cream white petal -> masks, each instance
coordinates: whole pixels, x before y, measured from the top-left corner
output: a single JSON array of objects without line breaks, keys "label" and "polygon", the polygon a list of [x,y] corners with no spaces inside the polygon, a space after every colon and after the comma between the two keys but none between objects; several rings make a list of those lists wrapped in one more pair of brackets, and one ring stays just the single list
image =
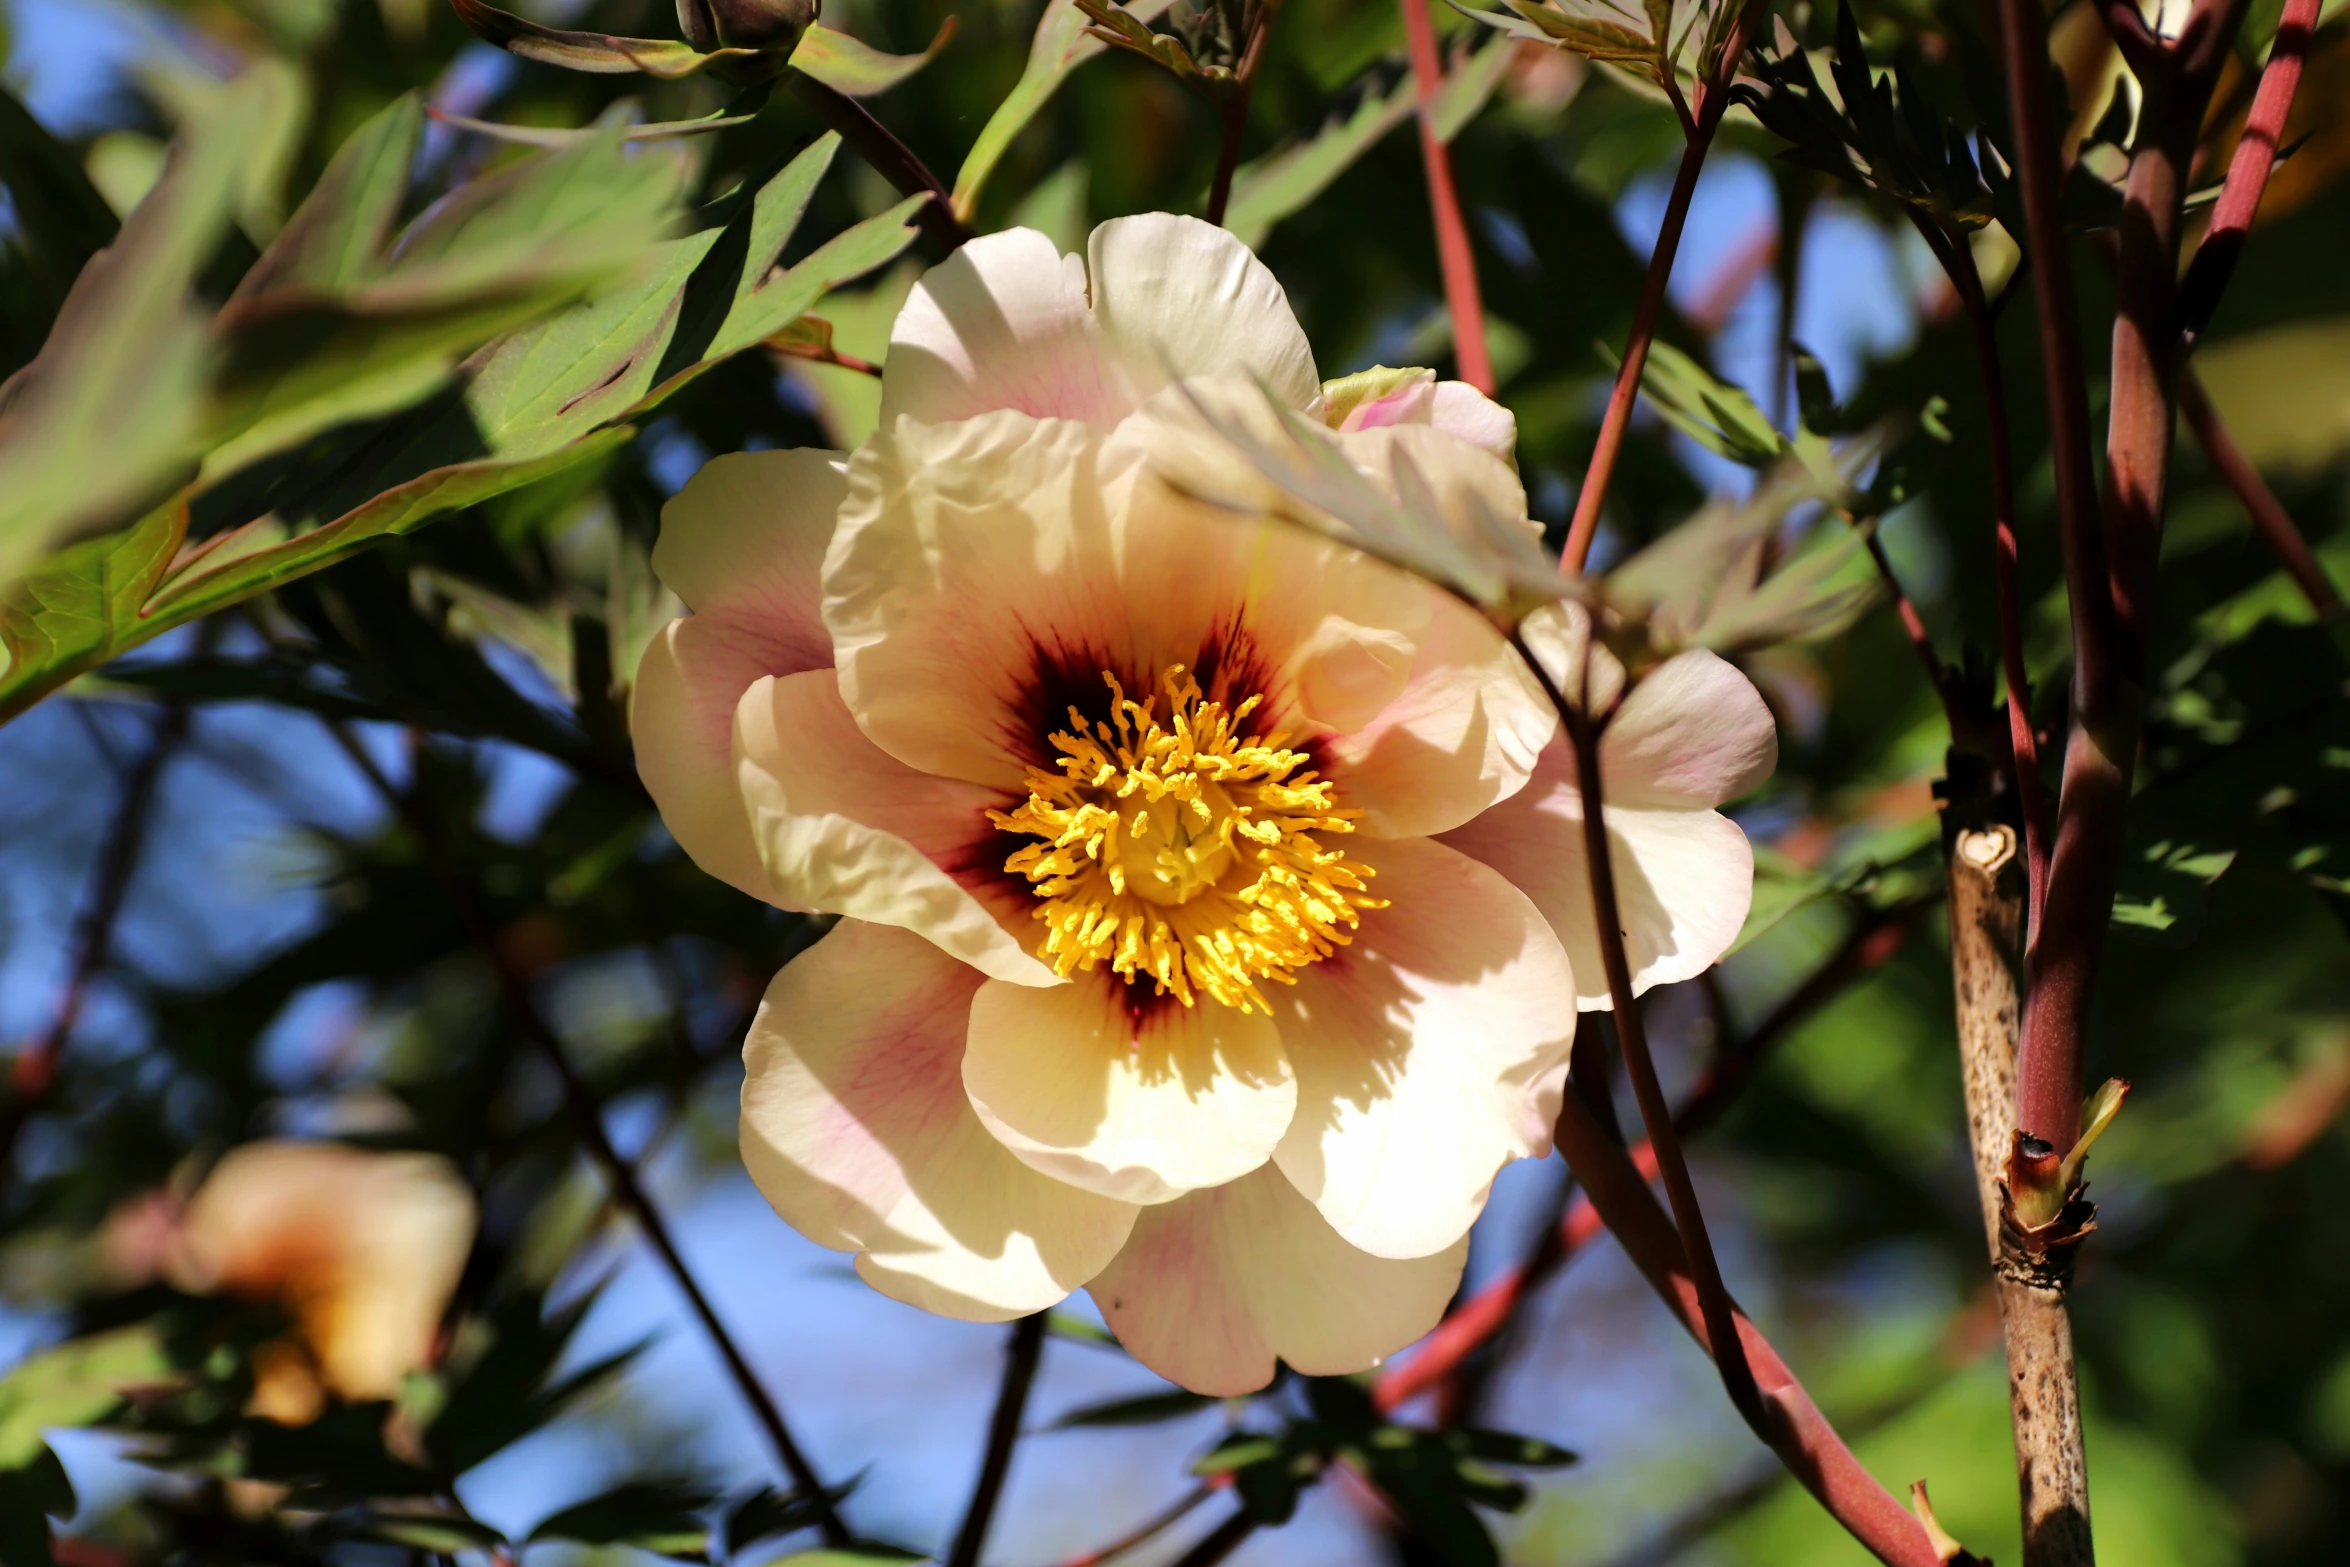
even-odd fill
[{"label": "cream white petal", "polygon": [[1053,1180],[1017,1160],[980,1125],[963,1090],[959,1068],[972,996],[985,978],[906,932],[847,919],[786,967],[770,985],[746,1038],[740,1138],[746,1169],[781,1217],[818,1244],[858,1253],[858,1273],[886,1295],[933,1312],[972,1320],[1001,1320],[1047,1308],[1098,1273],[1125,1242],[1136,1208]]},{"label": "cream white petal", "polygon": [[1371,886],[1389,905],[1366,913],[1353,943],[1335,958],[1305,969],[1273,998],[1284,1046],[1298,1078],[1298,1112],[1275,1156],[1280,1169],[1349,1244],[1378,1256],[1405,1258],[1437,1253],[1468,1233],[1503,1163],[1547,1152],[1574,1030],[1577,996],[1567,957],[1541,912],[1498,872],[1438,842],[1414,839],[1351,846],[1375,872]]},{"label": "cream white petal", "polygon": [[1321,391],[1309,344],[1276,278],[1246,246],[1220,227],[1184,215],[1149,213],[1111,220],[1094,229],[1089,245],[1093,311],[1098,327],[1127,367],[1140,399],[1186,377],[1228,375],[1259,381],[1286,404],[1303,412],[1319,408]]},{"label": "cream white petal", "polygon": [[1465,1238],[1433,1256],[1401,1261],[1379,1258],[1349,1246],[1278,1171],[1266,1167],[1228,1184],[1143,1210],[1124,1249],[1089,1287],[1120,1342],[1148,1368],[1186,1388],[1215,1396],[1235,1396],[1261,1389],[1274,1374],[1276,1357],[1308,1375],[1343,1375],[1368,1369],[1433,1328],[1458,1285],[1468,1248]]},{"label": "cream white petal", "polygon": [[833,658],[819,611],[821,564],[845,488],[844,459],[832,452],[796,450],[725,455],[707,464],[664,508],[662,530],[652,556],[656,574],[694,610],[655,634],[642,657],[631,696],[630,719],[638,770],[671,833],[701,868],[753,896],[798,908],[768,883],[735,784],[730,750],[733,715],[742,693],[759,677],[828,666]]},{"label": "cream white petal", "polygon": [[1372,836],[1398,838],[1434,835],[1457,826],[1524,787],[1544,746],[1558,730],[1555,710],[1523,663],[1487,620],[1454,599],[1438,598],[1400,693],[1364,725],[1332,737],[1325,748],[1347,804],[1365,811],[1361,830]]},{"label": "cream white petal", "polygon": [[1084,260],[1061,255],[1051,239],[1034,230],[1014,229],[973,239],[918,281],[894,324],[883,376],[880,429],[890,430],[901,416],[934,424],[1011,408],[1039,417],[1077,419],[1108,428],[1137,400],[1126,369],[1106,345],[1090,306]]},{"label": "cream white petal", "polygon": [[909,769],[866,739],[843,703],[832,670],[761,679],[745,692],[736,717],[734,752],[741,799],[768,876],[778,891],[809,908],[909,930],[983,973],[1021,985],[1054,985],[1054,975],[1024,949],[1033,899],[999,873],[1006,838],[988,823],[985,812],[1004,798],[982,787]]},{"label": "cream white petal", "polygon": [[962,1078],[981,1121],[1021,1159],[1052,1176],[1127,1202],[1160,1203],[1190,1189],[1221,1184],[1266,1162],[1291,1121],[1298,1089],[1272,1019],[1205,1000],[1189,1008],[1095,970],[1049,990],[988,983],[974,998]]},{"label": "cream white petal", "polygon": [[1445,381],[1436,386],[1427,421],[1433,426],[1479,446],[1514,466],[1517,428],[1513,413],[1467,382]]},{"label": "cream white petal", "polygon": [[1744,673],[1712,652],[1700,649],[1679,653],[1653,670],[1635,686],[1601,736],[1601,765],[1609,806],[1711,807],[1751,791],[1771,775],[1777,760],[1776,727],[1768,706]]},{"label": "cream white petal", "polygon": [[1297,529],[1249,524],[1171,491],[1141,469],[1144,445],[1127,425],[1106,442],[1079,424],[1001,412],[949,427],[901,424],[860,451],[826,573],[825,615],[841,663],[843,695],[873,741],[912,767],[1004,788],[1024,787],[1025,768],[1058,761],[1047,741],[1075,704],[1098,718],[1108,711],[1107,671],[1131,697],[1154,698],[1170,665],[1186,665],[1215,699],[1266,698],[1255,726],[1309,737],[1366,723],[1402,690],[1437,597],[1433,590],[1360,554]]},{"label": "cream white petal", "polygon": [[[1712,810],[1610,804],[1605,811],[1627,955],[1635,992],[1702,974],[1725,953],[1743,925],[1752,898],[1752,848],[1736,824]],[[1581,1008],[1596,1011],[1610,1005],[1596,937],[1583,834],[1582,801],[1563,737],[1547,747],[1530,783],[1517,794],[1439,839],[1497,869],[1528,895],[1556,931],[1573,966]]]}]

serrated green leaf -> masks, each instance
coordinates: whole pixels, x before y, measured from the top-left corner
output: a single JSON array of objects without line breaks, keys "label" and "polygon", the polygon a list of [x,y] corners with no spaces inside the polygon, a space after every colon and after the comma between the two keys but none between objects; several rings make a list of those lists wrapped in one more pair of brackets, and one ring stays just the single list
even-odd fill
[{"label": "serrated green leaf", "polygon": [[165,504],[123,533],[74,545],[0,595],[0,647],[7,659],[0,671],[0,719],[14,714],[56,680],[95,666],[140,639],[139,610],[169,567],[185,533],[188,511],[183,497]]}]

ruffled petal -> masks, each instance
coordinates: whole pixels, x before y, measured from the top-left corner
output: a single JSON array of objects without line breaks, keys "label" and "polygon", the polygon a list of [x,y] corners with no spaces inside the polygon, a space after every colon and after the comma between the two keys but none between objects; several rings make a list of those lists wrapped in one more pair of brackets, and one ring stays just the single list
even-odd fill
[{"label": "ruffled petal", "polygon": [[1143,1211],[1123,1251],[1089,1286],[1106,1319],[1128,1351],[1156,1373],[1191,1390],[1218,1397],[1252,1393],[1272,1380],[1276,1357],[1307,1375],[1345,1375],[1368,1369],[1433,1328],[1458,1285],[1467,1252],[1465,1237],[1433,1256],[1401,1261],[1375,1257],[1349,1246],[1279,1172],[1269,1168]]},{"label": "ruffled petal", "polygon": [[1428,836],[1458,826],[1524,786],[1545,744],[1558,731],[1555,711],[1524,664],[1487,621],[1454,599],[1436,599],[1403,690],[1368,722],[1327,742],[1331,771],[1348,805],[1363,809],[1362,831],[1373,836],[1396,838]]},{"label": "ruffled petal", "polygon": [[1085,267],[1081,258],[1061,255],[1051,240],[1035,230],[1015,229],[973,239],[918,281],[893,326],[883,378],[880,429],[890,430],[901,416],[926,423],[958,421],[1000,409],[1085,421],[1106,429],[1127,413],[1137,400],[1125,367],[1108,351],[1089,305]]},{"label": "ruffled petal", "polygon": [[759,677],[829,666],[833,655],[819,612],[821,564],[846,487],[844,460],[834,452],[795,450],[728,455],[711,460],[664,508],[661,533],[652,557],[657,575],[694,610],[654,635],[641,660],[631,698],[631,729],[639,772],[672,835],[702,869],[755,897],[798,907],[776,893],[765,876],[735,782],[730,754],[733,713],[742,693]]},{"label": "ruffled petal", "polygon": [[1094,317],[1102,333],[1124,364],[1141,400],[1178,379],[1227,374],[1260,381],[1279,399],[1302,412],[1319,408],[1321,392],[1309,344],[1277,280],[1247,247],[1222,228],[1188,216],[1150,212],[1112,220],[1094,229],[1089,245]]},{"label": "ruffled petal", "polygon": [[989,983],[974,998],[962,1077],[981,1121],[1023,1161],[1061,1180],[1130,1202],[1159,1203],[1187,1190],[1221,1184],[1265,1163],[1291,1121],[1297,1087],[1272,1019],[1211,1002],[1186,1007],[1097,972],[1081,972],[1050,990]]},{"label": "ruffled petal", "polygon": [[1294,528],[1251,524],[1176,493],[1141,471],[1148,440],[1139,415],[1106,444],[1080,424],[1001,412],[951,427],[901,425],[870,442],[851,465],[851,491],[826,569],[825,609],[850,707],[874,742],[917,769],[1024,792],[1026,767],[1055,765],[1047,736],[1066,727],[1072,705],[1099,719],[1108,714],[1107,672],[1132,696],[1157,698],[1170,665],[1190,668],[1212,699],[1265,698],[1256,727],[1309,737],[1365,724],[1401,691],[1439,595],[1424,584],[1331,541]]},{"label": "ruffled petal", "polygon": [[1409,1258],[1440,1252],[1468,1233],[1503,1163],[1547,1152],[1574,1030],[1575,983],[1559,940],[1531,902],[1496,871],[1434,841],[1419,839],[1353,846],[1376,873],[1371,886],[1389,905],[1366,915],[1353,943],[1334,958],[1299,971],[1296,983],[1273,998],[1282,1038],[1298,1079],[1298,1112],[1276,1154],[1277,1166],[1349,1244],[1380,1257]]},{"label": "ruffled petal", "polygon": [[980,1125],[962,1088],[959,1068],[971,999],[984,977],[908,933],[846,920],[775,976],[746,1037],[740,1139],[745,1166],[764,1196],[793,1227],[821,1245],[858,1253],[857,1271],[883,1294],[933,1312],[973,1320],[1001,1320],[1047,1308],[1098,1273],[1127,1239],[1136,1208],[1053,1180],[1017,1160]]},{"label": "ruffled petal", "polygon": [[[1619,806],[1611,802],[1606,811],[1621,919],[1634,991],[1695,977],[1721,958],[1744,924],[1752,896],[1752,849],[1737,824],[1711,810]],[[1492,866],[1525,892],[1550,923],[1568,953],[1583,1010],[1602,1010],[1610,1004],[1597,943],[1584,844],[1581,804],[1571,755],[1562,737],[1546,748],[1533,778],[1523,790],[1439,840]]]},{"label": "ruffled petal", "polygon": [[1601,737],[1601,765],[1609,806],[1711,807],[1751,791],[1771,775],[1777,760],[1776,727],[1768,705],[1743,673],[1711,651],[1684,651],[1655,668],[1634,688]]},{"label": "ruffled petal", "polygon": [[1481,447],[1514,467],[1517,426],[1512,412],[1467,382],[1445,381],[1436,386],[1427,421],[1436,428]]},{"label": "ruffled petal", "polygon": [[987,975],[1019,985],[1051,986],[1060,982],[1023,947],[1034,899],[1001,872],[1003,837],[985,818],[1003,797],[978,786],[914,771],[871,744],[849,714],[830,670],[761,679],[745,694],[737,714],[734,749],[741,800],[768,876],[778,891],[812,909],[906,929]]}]

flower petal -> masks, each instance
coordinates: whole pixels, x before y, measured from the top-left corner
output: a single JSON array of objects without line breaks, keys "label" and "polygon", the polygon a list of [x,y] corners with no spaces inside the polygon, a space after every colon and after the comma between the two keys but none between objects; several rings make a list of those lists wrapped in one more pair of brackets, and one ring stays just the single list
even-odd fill
[{"label": "flower petal", "polygon": [[849,919],[791,962],[772,982],[747,1035],[740,1135],[744,1165],[783,1219],[818,1244],[858,1253],[857,1270],[875,1289],[940,1315],[999,1321],[1049,1307],[1099,1272],[1125,1241],[1137,1209],[1054,1180],[1021,1163],[988,1133],[971,1110],[959,1073],[971,997],[984,977],[908,933]]},{"label": "flower petal", "polygon": [[1429,836],[1457,826],[1524,786],[1544,745],[1557,731],[1556,713],[1523,662],[1485,619],[1454,599],[1436,599],[1402,692],[1370,721],[1327,742],[1332,773],[1348,805],[1365,810],[1361,828],[1368,835],[1395,838]]},{"label": "flower petal", "polygon": [[1539,910],[1498,872],[1435,841],[1416,839],[1350,845],[1375,871],[1372,887],[1389,905],[1366,914],[1352,946],[1304,971],[1273,1000],[1285,1048],[1297,1073],[1299,1109],[1275,1156],[1279,1168],[1351,1245],[1381,1257],[1405,1258],[1436,1254],[1464,1235],[1483,1207],[1496,1171],[1510,1160],[1547,1153],[1574,1030],[1575,985],[1566,954]]},{"label": "flower petal", "polygon": [[1187,665],[1215,699],[1266,698],[1259,727],[1316,735],[1367,722],[1401,690],[1438,593],[1346,547],[1293,528],[1247,523],[1177,494],[1141,471],[1143,414],[1105,444],[1080,425],[1001,412],[953,426],[902,425],[875,438],[851,464],[851,490],[826,568],[826,606],[849,706],[874,742],[917,769],[1023,792],[1026,766],[1056,763],[1046,737],[1065,727],[1072,704],[1106,717],[1108,671],[1136,698],[1155,697],[1170,664]]},{"label": "flower petal", "polygon": [[1457,1287],[1468,1249],[1465,1238],[1433,1256],[1402,1261],[1374,1257],[1348,1245],[1278,1172],[1268,1168],[1142,1211],[1124,1249],[1089,1287],[1120,1342],[1148,1368],[1188,1389],[1218,1397],[1257,1391],[1271,1380],[1276,1356],[1307,1375],[1344,1375],[1368,1369],[1433,1328]]},{"label": "flower petal", "polygon": [[1108,221],[1092,231],[1089,253],[1094,318],[1126,367],[1141,399],[1186,376],[1234,375],[1261,381],[1282,401],[1303,412],[1317,409],[1322,394],[1310,347],[1278,281],[1245,245],[1218,226],[1183,215],[1148,213]]},{"label": "flower petal", "polygon": [[733,714],[744,690],[761,676],[829,666],[832,654],[819,611],[821,563],[846,486],[844,460],[830,451],[794,450],[728,455],[712,460],[664,507],[662,529],[652,557],[656,573],[695,611],[657,632],[644,651],[631,697],[630,722],[639,772],[672,835],[702,869],[755,897],[786,904],[768,883],[740,801],[730,756]]},{"label": "flower petal", "polygon": [[1775,721],[1764,699],[1741,671],[1714,653],[1701,649],[1682,652],[1654,669],[1631,691],[1600,740],[1602,773],[1610,808],[1619,800],[1626,806],[1711,807],[1750,791],[1770,776],[1778,760]]},{"label": "flower petal", "polygon": [[1517,426],[1512,412],[1468,383],[1445,380],[1436,386],[1427,421],[1435,427],[1473,443],[1514,467]]},{"label": "flower petal", "polygon": [[817,670],[783,677],[764,677],[745,693],[737,714],[734,746],[741,797],[769,878],[779,892],[814,909],[909,930],[983,973],[1019,985],[1051,986],[1060,982],[1023,947],[1033,900],[1001,872],[1000,836],[984,815],[1003,798],[981,787],[909,769],[868,741],[842,703],[833,671]]},{"label": "flower petal", "polygon": [[1051,1176],[1126,1201],[1158,1204],[1190,1189],[1221,1184],[1266,1162],[1289,1124],[1296,1102],[1296,1084],[1272,1019],[1207,1001],[1187,1008],[1171,997],[1153,998],[1106,974],[1080,972],[1051,990],[992,983],[981,988],[973,1003],[962,1077],[981,1121],[1020,1158]]},{"label": "flower petal", "polygon": [[1084,261],[1061,254],[1049,237],[1030,229],[1014,229],[973,239],[918,281],[893,326],[883,377],[880,429],[891,430],[901,416],[930,424],[957,421],[999,409],[1015,409],[1038,417],[1079,419],[1106,429],[1127,413],[1137,400],[1126,371],[1106,347],[1089,306]]},{"label": "flower petal", "polygon": [[[1712,810],[1610,805],[1606,813],[1622,925],[1635,994],[1660,984],[1693,978],[1719,960],[1742,928],[1752,898],[1753,850],[1736,824]],[[1527,894],[1555,930],[1573,966],[1581,1009],[1604,1010],[1610,1003],[1598,949],[1584,845],[1581,796],[1575,784],[1573,760],[1562,737],[1546,748],[1533,778],[1523,790],[1439,840],[1494,867]]]}]

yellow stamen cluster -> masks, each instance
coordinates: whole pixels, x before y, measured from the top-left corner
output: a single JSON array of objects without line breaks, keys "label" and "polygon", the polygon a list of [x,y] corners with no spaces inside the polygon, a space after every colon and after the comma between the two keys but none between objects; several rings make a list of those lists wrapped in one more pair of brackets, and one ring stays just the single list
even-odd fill
[{"label": "yellow stamen cluster", "polygon": [[1103,964],[1130,981],[1145,976],[1189,1007],[1199,992],[1235,1009],[1271,1012],[1258,981],[1295,982],[1291,973],[1346,946],[1363,910],[1385,906],[1366,891],[1370,868],[1318,843],[1315,835],[1351,832],[1361,812],[1337,807],[1331,783],[1301,769],[1311,758],[1287,747],[1288,734],[1248,735],[1243,725],[1263,700],[1253,695],[1232,708],[1206,699],[1196,680],[1176,664],[1163,680],[1170,711],[1162,722],[1153,700],[1134,702],[1108,673],[1111,720],[1090,723],[1072,707],[1068,730],[1051,734],[1057,769],[1029,768],[1027,801],[1009,813],[989,813],[1001,830],[1041,839],[1012,853],[1005,867],[1032,882],[1045,930],[1040,956],[1062,974]]}]

